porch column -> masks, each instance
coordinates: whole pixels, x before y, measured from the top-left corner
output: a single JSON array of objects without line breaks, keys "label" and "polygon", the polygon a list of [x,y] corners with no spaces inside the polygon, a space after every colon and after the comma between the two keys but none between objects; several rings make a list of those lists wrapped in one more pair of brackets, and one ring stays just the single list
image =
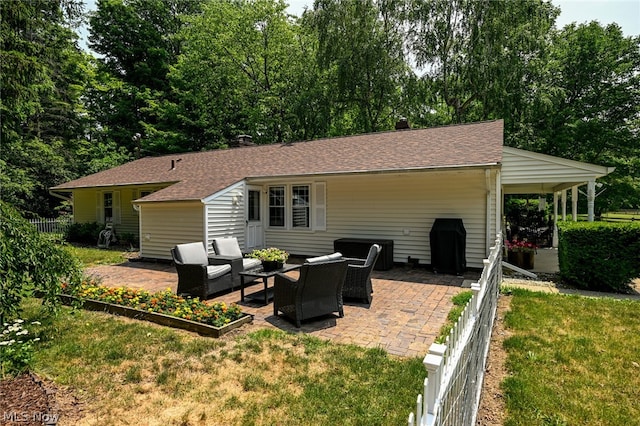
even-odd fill
[{"label": "porch column", "polygon": [[567,192],[566,190],[562,190],[561,194],[562,206],[562,220],[565,221],[566,221],[567,206]]},{"label": "porch column", "polygon": [[554,213],[553,215],[554,219],[553,234],[552,243],[552,247],[557,248],[558,246],[558,230],[557,226],[558,220],[558,212],[559,194],[558,192],[554,192]]},{"label": "porch column", "polygon": [[593,223],[594,219],[594,207],[596,195],[595,194],[595,179],[593,179],[588,181],[587,186],[587,192],[588,214],[588,221]]},{"label": "porch column", "polygon": [[578,195],[578,186],[574,186],[573,185],[571,194],[572,200],[572,219],[574,222],[577,221],[577,215]]}]

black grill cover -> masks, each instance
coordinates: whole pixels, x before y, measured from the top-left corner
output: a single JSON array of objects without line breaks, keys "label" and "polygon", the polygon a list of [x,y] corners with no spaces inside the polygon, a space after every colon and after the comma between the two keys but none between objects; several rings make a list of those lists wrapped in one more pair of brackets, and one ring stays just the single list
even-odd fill
[{"label": "black grill cover", "polygon": [[466,231],[463,224],[462,219],[441,218],[437,218],[434,223],[430,232],[431,264],[435,273],[449,273],[459,275],[463,273],[466,269]]}]

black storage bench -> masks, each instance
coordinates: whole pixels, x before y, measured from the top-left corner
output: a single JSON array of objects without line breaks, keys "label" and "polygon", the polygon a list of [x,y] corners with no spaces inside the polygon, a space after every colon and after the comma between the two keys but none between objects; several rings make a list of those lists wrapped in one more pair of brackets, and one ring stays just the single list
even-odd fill
[{"label": "black storage bench", "polygon": [[361,238],[342,238],[340,239],[334,240],[334,251],[339,252],[345,257],[349,257],[365,259],[367,257],[370,247],[374,244],[380,245],[382,249],[378,258],[374,266],[374,270],[390,270],[393,266],[393,240]]}]

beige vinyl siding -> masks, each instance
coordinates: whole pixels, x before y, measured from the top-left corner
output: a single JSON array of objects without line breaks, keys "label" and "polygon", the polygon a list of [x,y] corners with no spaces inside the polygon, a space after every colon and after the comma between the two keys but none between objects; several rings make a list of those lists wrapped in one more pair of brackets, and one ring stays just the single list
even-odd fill
[{"label": "beige vinyl siding", "polygon": [[141,223],[140,241],[141,247],[140,256],[144,258],[165,259],[171,259],[170,249],[176,244],[200,241],[204,240],[204,207],[202,203],[198,202],[188,202],[172,203],[168,202],[150,203],[141,203],[140,207]]},{"label": "beige vinyl siding", "polygon": [[139,198],[141,193],[144,191],[152,192],[162,188],[158,186],[142,185],[140,186],[120,187],[111,187],[83,189],[73,191],[74,219],[74,223],[87,223],[94,222],[103,223],[103,219],[100,212],[101,204],[98,199],[102,196],[104,192],[111,192],[119,195],[114,198],[114,204],[118,199],[119,205],[114,207],[114,211],[117,207],[119,214],[119,221],[113,225],[117,235],[121,235],[125,233],[130,233],[139,238],[139,217],[138,213],[133,206],[132,201]]},{"label": "beige vinyl siding", "polygon": [[80,190],[74,190],[72,195],[73,201],[73,218],[75,223],[90,223],[100,221],[96,214],[96,189],[82,189]]},{"label": "beige vinyl siding", "polygon": [[419,259],[422,264],[431,263],[429,232],[436,218],[462,218],[467,233],[466,246],[466,258],[469,267],[482,267],[482,260],[486,255],[486,241],[487,217],[492,222],[491,229],[495,232],[495,210],[486,213],[487,191],[493,192],[491,202],[495,207],[495,171],[491,172],[489,189],[486,182],[484,168],[460,171],[403,173],[399,174],[378,174],[329,177],[323,180],[326,186],[327,231],[315,231],[280,230],[266,228],[266,245],[282,247],[294,254],[307,255],[327,254],[333,250],[333,241],[339,238],[352,237],[390,239],[394,240],[394,262],[407,262],[408,256]]},{"label": "beige vinyl siding", "polygon": [[211,245],[213,238],[224,237],[235,237],[237,238],[241,248],[245,248],[245,209],[244,184],[242,183],[233,186],[222,192],[217,194],[210,200],[205,201],[206,209],[206,221],[207,247],[209,252],[213,251]]}]

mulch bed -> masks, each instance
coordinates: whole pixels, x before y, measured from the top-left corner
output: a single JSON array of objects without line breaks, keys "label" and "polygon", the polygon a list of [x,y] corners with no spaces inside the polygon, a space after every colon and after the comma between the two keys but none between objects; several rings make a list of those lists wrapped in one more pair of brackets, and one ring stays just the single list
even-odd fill
[{"label": "mulch bed", "polygon": [[82,403],[70,392],[57,386],[51,382],[41,379],[33,373],[26,373],[14,378],[5,379],[0,381],[0,425],[6,426],[57,425],[59,420],[64,419],[66,424],[73,424],[73,419],[79,419],[83,417],[83,410]]}]

